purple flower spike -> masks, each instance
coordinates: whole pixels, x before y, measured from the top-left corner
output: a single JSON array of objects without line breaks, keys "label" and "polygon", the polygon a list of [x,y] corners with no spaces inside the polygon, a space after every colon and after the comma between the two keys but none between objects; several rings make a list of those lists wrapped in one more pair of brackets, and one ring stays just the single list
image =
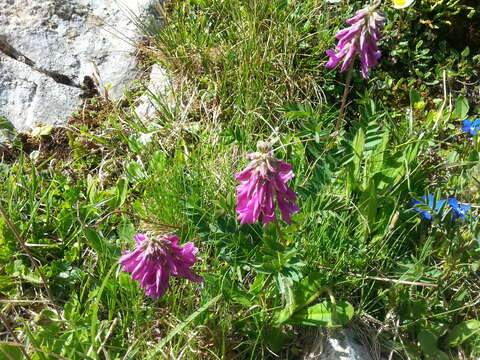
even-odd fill
[{"label": "purple flower spike", "polygon": [[362,76],[367,79],[369,74],[369,68],[373,68],[377,64],[378,60],[381,56],[381,52],[378,49],[377,42],[381,37],[380,31],[383,27],[386,19],[372,8],[365,8],[358,11],[355,16],[345,21],[350,27],[338,31],[335,37],[338,41],[335,50],[331,49],[325,51],[330,58],[324,67],[329,68],[333,68],[337,66],[343,58],[343,62],[340,71],[341,72],[345,71],[351,64],[354,60],[356,54],[360,54],[361,70]]},{"label": "purple flower spike", "polygon": [[256,146],[258,151],[247,155],[248,158],[252,160],[245,169],[234,176],[241,184],[237,186],[237,211],[241,225],[247,223],[255,223],[261,215],[263,224],[277,221],[275,213],[276,205],[280,210],[281,216],[284,221],[289,224],[291,223],[291,214],[296,213],[300,210],[298,206],[293,203],[296,199],[296,194],[286,185],[287,181],[294,177],[291,165],[275,158],[271,152],[271,146],[269,143],[261,142]]},{"label": "purple flower spike", "polygon": [[150,238],[144,234],[138,234],[133,237],[136,241],[136,248],[132,251],[124,251],[118,263],[123,265],[123,271],[131,273],[131,279],[140,281],[140,286],[148,296],[155,300],[164,295],[169,286],[169,276],[184,277],[195,282],[202,282],[203,278],[190,270],[190,268],[196,261],[195,255],[198,250],[191,241],[182,246],[178,245],[179,238],[175,235],[167,236],[160,236],[156,238]]}]

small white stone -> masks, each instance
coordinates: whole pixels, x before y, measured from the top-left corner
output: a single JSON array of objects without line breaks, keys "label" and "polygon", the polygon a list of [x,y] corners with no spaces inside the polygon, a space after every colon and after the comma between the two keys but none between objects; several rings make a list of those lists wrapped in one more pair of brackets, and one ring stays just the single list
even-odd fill
[{"label": "small white stone", "polygon": [[373,360],[366,346],[357,341],[351,329],[346,328],[331,330],[328,335],[323,331],[319,331],[318,334],[314,339],[311,345],[307,350],[303,360]]}]

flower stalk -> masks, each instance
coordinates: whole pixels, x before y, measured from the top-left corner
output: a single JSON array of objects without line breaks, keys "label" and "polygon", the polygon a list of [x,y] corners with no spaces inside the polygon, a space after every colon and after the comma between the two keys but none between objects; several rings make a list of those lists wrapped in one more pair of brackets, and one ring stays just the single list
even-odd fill
[{"label": "flower stalk", "polygon": [[345,108],[346,106],[348,95],[350,91],[350,87],[352,76],[354,64],[355,63],[351,62],[347,73],[345,86],[342,98],[341,106],[339,111],[339,115],[336,122],[335,130],[337,133],[340,129],[342,120],[343,120]]}]

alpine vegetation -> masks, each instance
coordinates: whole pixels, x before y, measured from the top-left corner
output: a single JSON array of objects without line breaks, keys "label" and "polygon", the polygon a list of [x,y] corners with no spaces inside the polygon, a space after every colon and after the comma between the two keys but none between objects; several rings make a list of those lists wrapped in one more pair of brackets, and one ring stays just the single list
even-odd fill
[{"label": "alpine vegetation", "polygon": [[[103,97],[86,98],[67,127],[40,127],[28,134],[13,134],[0,104],[0,133],[13,140],[0,146],[0,358],[41,360],[162,359],[203,360],[261,360],[326,358],[346,334],[373,359],[475,359],[480,357],[480,106],[480,54],[480,14],[468,0],[369,0],[227,0],[153,0],[162,19],[135,19],[149,37],[138,48],[142,69],[155,66],[145,87],[137,83],[121,102],[112,102]],[[15,63],[7,61],[0,69],[0,83]],[[342,358],[349,349],[343,348],[330,358]],[[93,91],[101,81],[100,74],[91,81]],[[149,105],[148,116],[143,115],[140,103]],[[28,0],[32,9],[42,0]]]}]

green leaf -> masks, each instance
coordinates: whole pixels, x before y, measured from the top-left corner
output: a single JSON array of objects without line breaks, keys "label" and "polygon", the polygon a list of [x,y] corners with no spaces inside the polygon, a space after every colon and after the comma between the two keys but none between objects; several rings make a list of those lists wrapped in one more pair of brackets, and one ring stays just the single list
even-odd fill
[{"label": "green leaf", "polygon": [[455,108],[454,113],[457,118],[461,120],[465,119],[469,111],[469,104],[467,98],[463,96],[460,96],[457,100],[455,104]]},{"label": "green leaf", "polygon": [[136,153],[140,152],[143,148],[144,147],[142,143],[139,140],[139,135],[135,134],[133,134],[129,136],[128,141],[128,146],[131,151],[135,153]]},{"label": "green leaf", "polygon": [[30,282],[30,283],[39,285],[43,283],[39,274],[35,271],[26,266],[19,258],[12,263],[8,265],[7,273],[9,272],[13,277],[17,277],[23,280]]},{"label": "green leaf", "polygon": [[480,321],[476,320],[468,320],[456,325],[448,334],[446,338],[446,342],[448,346],[452,347],[457,346],[461,344],[480,331]]},{"label": "green leaf", "polygon": [[133,181],[138,181],[146,177],[146,175],[142,167],[142,165],[137,162],[133,161],[134,162],[130,162],[127,166],[127,174],[130,180]]},{"label": "green leaf", "polygon": [[277,352],[281,351],[282,347],[284,344],[286,339],[288,339],[288,335],[286,334],[282,328],[274,327],[266,327],[263,331],[263,339],[264,337],[266,343],[273,352]]},{"label": "green leaf", "polygon": [[412,88],[409,93],[410,103],[412,106],[416,103],[422,100],[422,99],[420,95],[416,90]]},{"label": "green leaf", "polygon": [[124,178],[123,177],[118,180],[116,185],[117,199],[117,207],[121,207],[125,202],[127,196],[128,190],[128,181]]},{"label": "green leaf", "polygon": [[374,150],[370,158],[368,163],[369,169],[369,173],[372,177],[376,172],[381,172],[384,166],[384,159],[389,143],[389,132],[385,131],[382,135],[382,140],[378,146]]},{"label": "green leaf", "polygon": [[358,172],[360,167],[360,164],[365,145],[365,134],[362,128],[360,128],[356,134],[352,144],[352,147],[355,157],[354,156],[355,171]]},{"label": "green leaf", "polygon": [[417,337],[421,348],[423,352],[426,356],[426,359],[439,360],[449,360],[448,356],[442,351],[438,349],[437,344],[437,338],[432,332],[427,330],[424,330],[419,333]]},{"label": "green leaf", "polygon": [[49,135],[52,132],[53,128],[52,126],[48,126],[47,125],[43,126],[36,127],[32,130],[31,134],[33,137],[37,137]]},{"label": "green leaf", "polygon": [[[370,178],[365,190],[361,195],[358,208],[362,217],[359,222],[365,225],[366,230],[372,230],[368,228],[375,225],[378,205],[377,202],[377,195],[375,183],[374,178]],[[365,222],[363,219],[366,219],[366,224]]]},{"label": "green leaf", "polygon": [[5,130],[14,131],[15,129],[12,123],[8,120],[2,117],[0,117],[0,130]]},{"label": "green leaf", "polygon": [[93,204],[96,202],[97,198],[97,193],[98,195],[97,188],[98,180],[94,177],[89,174],[87,176],[87,196],[89,200],[90,203]]},{"label": "green leaf", "polygon": [[[275,313],[273,322],[274,326],[279,326],[288,320],[295,312],[304,308],[313,302],[321,293],[323,291],[320,282],[322,278],[318,273],[314,273],[303,279],[300,283],[296,284],[292,292],[285,294],[287,300],[285,308],[276,313]],[[291,291],[289,286],[289,290]]]},{"label": "green leaf", "polygon": [[19,347],[20,346],[17,346],[11,345],[7,343],[3,343],[1,344],[0,345],[0,359],[11,360],[23,359],[23,355]]},{"label": "green leaf", "polygon": [[150,162],[149,163],[149,169],[152,173],[157,174],[162,174],[162,173],[165,169],[167,165],[167,162],[165,154],[162,151],[158,150],[152,155]]},{"label": "green leaf", "polygon": [[88,241],[90,247],[94,249],[97,253],[97,254],[101,254],[103,252],[102,241],[101,237],[94,231],[87,228],[83,228],[83,232],[85,236]]},{"label": "green leaf", "polygon": [[332,327],[337,327],[345,325],[346,323],[350,321],[354,314],[354,308],[350,303],[342,301],[337,302],[335,306],[330,301],[324,301],[324,302],[317,304],[302,310],[294,314],[287,323],[313,326]]}]

